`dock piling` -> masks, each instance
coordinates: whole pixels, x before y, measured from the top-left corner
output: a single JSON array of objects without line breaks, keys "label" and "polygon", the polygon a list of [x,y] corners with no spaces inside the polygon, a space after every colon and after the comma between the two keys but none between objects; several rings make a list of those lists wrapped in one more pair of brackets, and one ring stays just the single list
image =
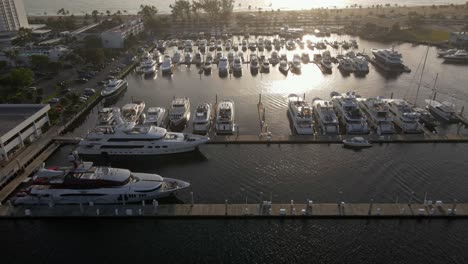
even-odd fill
[{"label": "dock piling", "polygon": [[375,199],[371,199],[370,202],[368,211],[368,215],[370,216],[372,212],[372,208],[374,200]]},{"label": "dock piling", "polygon": [[194,206],[194,197],[193,192],[190,192],[191,198],[191,206]]},{"label": "dock piling", "polygon": [[225,214],[227,217],[228,213],[228,201],[226,198],[225,203]]}]

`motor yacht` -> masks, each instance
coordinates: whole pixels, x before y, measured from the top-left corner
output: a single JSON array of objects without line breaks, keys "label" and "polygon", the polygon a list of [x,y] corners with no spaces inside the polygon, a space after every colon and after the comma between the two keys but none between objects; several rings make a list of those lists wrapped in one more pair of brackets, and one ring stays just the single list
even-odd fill
[{"label": "motor yacht", "polygon": [[254,74],[258,73],[258,72],[260,65],[259,61],[257,56],[253,54],[251,54],[250,61],[250,70],[252,74]]},{"label": "motor yacht", "polygon": [[247,50],[248,44],[247,40],[243,39],[241,43],[242,49],[244,52]]},{"label": "motor yacht", "polygon": [[331,72],[333,68],[333,66],[331,60],[331,56],[329,51],[324,51],[322,54],[322,60],[320,62],[321,65],[323,70],[327,72]]},{"label": "motor yacht", "polygon": [[307,52],[303,52],[301,55],[302,62],[305,64],[309,63],[310,61],[310,57],[308,53]]},{"label": "motor yacht", "polygon": [[294,40],[289,40],[286,44],[287,51],[288,50],[292,50],[296,49],[296,44]]},{"label": "motor yacht", "polygon": [[300,97],[294,94],[290,94],[288,97],[288,113],[294,128],[297,134],[302,135],[313,135],[314,133],[312,109],[307,102]]},{"label": "motor yacht", "polygon": [[148,125],[152,125],[160,127],[163,127],[166,116],[166,109],[163,107],[150,107],[147,112],[146,117],[144,124]]},{"label": "motor yacht", "polygon": [[257,43],[254,41],[249,41],[248,43],[248,47],[251,51],[255,51],[257,48]]},{"label": "motor yacht", "polygon": [[98,116],[97,125],[111,125],[114,121],[114,111],[118,111],[120,114],[120,109],[117,107],[113,107],[115,108],[103,108],[100,110],[98,110]]},{"label": "motor yacht", "polygon": [[220,102],[219,102],[217,107],[216,122],[215,127],[217,135],[218,134],[231,134],[235,132],[235,113],[234,102],[230,100],[224,100]]},{"label": "motor yacht", "polygon": [[450,54],[443,56],[444,60],[444,62],[449,63],[468,63],[468,51],[464,50],[459,50],[454,53],[455,54]]},{"label": "motor yacht", "polygon": [[241,57],[236,56],[234,59],[232,68],[233,70],[233,74],[237,76],[241,76],[242,74],[242,62],[240,58]]},{"label": "motor yacht", "polygon": [[169,117],[170,125],[174,127],[177,127],[181,125],[185,125],[186,123],[190,118],[190,99],[187,97],[181,97],[179,98],[175,98],[172,100],[171,107],[169,110]]},{"label": "motor yacht", "polygon": [[413,111],[419,114],[419,123],[425,127],[430,131],[434,133],[437,133],[436,127],[440,125],[440,124],[428,110],[422,108],[416,107],[412,109],[414,110]]},{"label": "motor yacht", "polygon": [[433,100],[425,100],[426,104],[427,104],[426,108],[433,114],[447,122],[457,122],[460,120],[455,111],[455,106],[453,103],[446,101],[440,103],[440,102]]},{"label": "motor yacht", "polygon": [[203,65],[203,70],[205,75],[207,75],[211,74],[212,68],[212,63],[208,61],[205,61]]},{"label": "motor yacht", "polygon": [[127,81],[119,79],[113,79],[109,81],[109,82],[106,86],[101,92],[101,96],[106,97],[113,96],[121,93],[127,86]]},{"label": "motor yacht", "polygon": [[292,71],[296,73],[300,73],[301,71],[301,59],[299,55],[294,55],[294,56],[293,60],[291,64],[292,68],[291,66],[291,71]]},{"label": "motor yacht", "polygon": [[204,134],[208,133],[211,125],[212,109],[211,104],[207,103],[203,103],[199,105],[198,105],[195,111],[195,113],[193,119],[193,133],[200,134]]},{"label": "motor yacht", "polygon": [[319,63],[322,61],[322,55],[319,53],[315,53],[313,57],[314,62]]},{"label": "motor yacht", "polygon": [[170,58],[165,57],[162,64],[161,65],[161,70],[162,74],[167,75],[171,75],[173,70],[173,65]]},{"label": "motor yacht", "polygon": [[199,43],[198,46],[198,50],[201,52],[205,52],[206,50],[207,45],[207,41],[206,39],[202,39]]},{"label": "motor yacht", "polygon": [[128,122],[129,123],[137,123],[140,117],[144,110],[145,106],[145,102],[143,101],[134,101],[133,103],[125,104],[122,108],[121,115],[124,121]]},{"label": "motor yacht", "polygon": [[396,125],[400,128],[403,133],[414,134],[423,133],[423,129],[419,122],[419,114],[413,110],[409,103],[404,100],[400,99],[382,99],[387,104],[389,108],[389,112],[393,115],[393,120]]},{"label": "motor yacht", "polygon": [[208,142],[210,138],[184,133],[169,132],[165,129],[160,127],[145,125],[138,125],[125,123],[121,118],[117,118],[117,126],[98,126],[87,134],[86,138],[79,143],[77,150],[80,155],[119,155],[124,156],[147,155],[151,155],[172,154],[193,151],[201,144]]},{"label": "motor yacht", "polygon": [[323,100],[319,98],[315,98],[312,103],[314,116],[321,129],[323,135],[334,135],[339,134],[339,122],[336,114],[333,108],[333,105],[331,101]]},{"label": "motor yacht", "polygon": [[459,50],[457,49],[445,49],[447,50],[442,50],[438,51],[438,57],[443,57],[449,55],[451,55],[457,52]]},{"label": "motor yacht", "polygon": [[220,77],[226,77],[228,75],[229,71],[229,66],[228,59],[224,56],[219,59],[218,68],[218,73]]},{"label": "motor yacht", "polygon": [[289,70],[289,66],[287,62],[288,61],[281,60],[279,66],[280,73],[281,71],[283,74],[287,74]]},{"label": "motor yacht", "polygon": [[228,52],[227,59],[228,57],[228,63],[231,64],[233,62],[234,58],[234,53],[232,52]]},{"label": "motor yacht", "polygon": [[279,57],[278,52],[274,51],[271,54],[270,62],[273,66],[274,65],[278,64],[280,62],[280,58]]},{"label": "motor yacht", "polygon": [[395,128],[393,123],[393,119],[391,115],[387,104],[378,97],[377,98],[361,99],[358,100],[362,110],[367,114],[369,123],[371,127],[375,129],[378,135],[389,134],[395,134]]},{"label": "motor yacht", "polygon": [[175,64],[179,64],[181,60],[181,53],[180,53],[177,51],[173,54],[172,59],[172,63]]},{"label": "motor yacht", "polygon": [[375,56],[373,61],[375,65],[387,72],[393,73],[410,72],[409,68],[403,64],[402,57],[400,53],[393,49],[372,49],[372,54]]},{"label": "motor yacht", "polygon": [[195,53],[195,57],[193,58],[192,63],[198,66],[201,64],[202,60],[202,54],[200,52],[196,52],[198,53]]},{"label": "motor yacht", "polygon": [[141,67],[140,67],[142,72],[146,75],[151,75],[155,74],[155,73],[157,69],[157,62],[154,60],[153,60],[151,56],[150,57],[146,59],[141,63]]},{"label": "motor yacht", "polygon": [[353,65],[352,60],[346,57],[343,58],[338,60],[339,61],[339,65],[338,67],[343,73],[347,73],[348,74],[354,71],[354,69]]},{"label": "motor yacht", "polygon": [[186,52],[184,56],[184,62],[186,65],[190,65],[192,62],[192,54],[190,52]]},{"label": "motor yacht", "polygon": [[80,160],[75,152],[68,157],[73,163],[71,167],[40,168],[32,178],[32,185],[25,190],[18,192],[12,200],[15,205],[75,204],[117,204],[134,203],[166,197],[190,186],[188,182],[183,181],[170,178],[164,178],[156,174],[133,172],[129,170],[109,167],[94,166],[92,162],[84,162]]},{"label": "motor yacht", "polygon": [[334,106],[335,111],[341,122],[341,124],[346,130],[346,134],[365,134],[369,133],[368,123],[365,117],[362,113],[358,103],[356,94],[353,92],[347,92],[346,94],[336,95],[332,96],[332,102]]},{"label": "motor yacht", "polygon": [[367,74],[369,71],[368,61],[365,57],[361,56],[357,56],[351,60],[353,67],[355,73],[360,74]]},{"label": "motor yacht", "polygon": [[270,71],[270,63],[266,60],[262,62],[261,67],[262,73],[269,73]]},{"label": "motor yacht", "polygon": [[215,46],[215,47],[217,51],[222,51],[222,41],[221,40],[217,40]]}]

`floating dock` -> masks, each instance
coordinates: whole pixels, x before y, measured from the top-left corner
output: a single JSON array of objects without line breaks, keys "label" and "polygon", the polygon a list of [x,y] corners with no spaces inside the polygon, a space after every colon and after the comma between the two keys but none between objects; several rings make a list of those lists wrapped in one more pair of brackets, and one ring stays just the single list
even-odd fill
[{"label": "floating dock", "polygon": [[160,205],[153,201],[153,204],[109,205],[94,205],[90,204],[82,205],[40,205],[20,206],[4,205],[0,206],[0,218],[100,218],[146,217],[151,218],[267,218],[331,218],[335,219],[360,218],[468,218],[468,204],[425,204],[347,204],[343,203],[307,204],[271,204],[267,202],[260,204],[166,204]]}]

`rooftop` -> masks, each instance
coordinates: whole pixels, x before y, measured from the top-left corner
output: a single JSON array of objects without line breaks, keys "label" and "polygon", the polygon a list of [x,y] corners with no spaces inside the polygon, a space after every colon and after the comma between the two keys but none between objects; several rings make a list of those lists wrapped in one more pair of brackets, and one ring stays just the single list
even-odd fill
[{"label": "rooftop", "polygon": [[50,105],[32,104],[0,104],[0,136],[2,136],[19,125],[24,121],[36,113],[44,108],[48,107]]}]

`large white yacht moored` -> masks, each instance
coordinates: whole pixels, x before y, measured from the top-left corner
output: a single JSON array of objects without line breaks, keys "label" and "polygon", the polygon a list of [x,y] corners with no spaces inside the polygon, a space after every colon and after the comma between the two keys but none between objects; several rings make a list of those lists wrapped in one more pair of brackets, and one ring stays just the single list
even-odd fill
[{"label": "large white yacht moored", "polygon": [[356,94],[353,92],[348,92],[341,95],[336,95],[332,97],[332,101],[334,105],[334,108],[342,124],[345,128],[347,134],[365,134],[369,133],[368,123],[366,119],[362,113],[360,108],[358,104]]},{"label": "large white yacht moored", "polygon": [[134,203],[166,197],[190,186],[189,182],[168,178],[164,178],[156,174],[131,172],[130,170],[117,168],[93,166],[93,162],[83,162],[79,160],[77,153],[72,153],[69,158],[73,163],[73,167],[57,168],[49,169],[43,168],[39,169],[33,177],[32,185],[25,190],[18,193],[12,200],[15,205],[65,204],[111,204]]},{"label": "large white yacht moored", "polygon": [[98,110],[98,116],[97,125],[111,125],[114,121],[114,112],[117,111],[119,115],[120,113],[120,109],[116,107],[110,107],[106,108],[102,108],[101,110]]},{"label": "large white yacht moored", "polygon": [[219,102],[217,106],[216,119],[215,129],[217,134],[231,134],[235,132],[235,113],[234,102],[230,100],[224,100],[220,102]]},{"label": "large white yacht moored", "polygon": [[182,124],[185,124],[190,118],[190,100],[187,96],[182,98],[174,98],[171,104],[171,108],[169,110],[169,117],[170,125],[176,127]]},{"label": "large white yacht moored", "polygon": [[120,116],[116,116],[116,126],[99,126],[95,128],[87,134],[86,138],[79,143],[77,150],[80,155],[122,155],[126,156],[139,155],[153,155],[170,154],[193,151],[200,145],[209,141],[209,137],[183,133],[169,132],[163,128],[150,125],[137,125],[123,121]]},{"label": "large white yacht moored", "polygon": [[116,95],[123,91],[127,86],[127,81],[119,79],[113,79],[109,81],[109,82],[106,86],[101,92],[101,96],[106,97]]},{"label": "large white yacht moored", "polygon": [[145,75],[150,75],[155,74],[155,73],[157,70],[157,62],[154,60],[153,60],[152,56],[151,56],[147,58],[141,63],[141,67],[140,67],[142,71]]},{"label": "large white yacht moored", "polygon": [[357,99],[360,105],[362,110],[367,114],[369,123],[376,131],[378,135],[387,134],[395,134],[395,128],[393,123],[393,119],[390,114],[387,104],[378,97],[377,98],[361,99]]},{"label": "large white yacht moored", "polygon": [[400,99],[381,99],[389,106],[389,111],[393,116],[393,121],[402,131],[404,133],[414,134],[423,133],[423,129],[419,122],[419,114],[413,110],[411,106],[404,100]]},{"label": "large white yacht moored", "polygon": [[372,49],[372,53],[374,57],[373,61],[375,65],[387,72],[393,73],[410,72],[410,69],[406,66],[403,63],[401,54],[392,48],[393,49]]},{"label": "large white yacht moored", "polygon": [[211,124],[212,109],[211,104],[207,103],[203,103],[199,105],[198,105],[195,111],[195,113],[193,119],[193,133],[201,134],[205,134],[209,131]]},{"label": "large white yacht moored", "polygon": [[426,100],[427,105],[427,109],[435,115],[439,117],[448,122],[455,122],[459,121],[459,117],[456,114],[455,110],[455,106],[452,102],[445,101],[441,103],[437,101],[433,100]]},{"label": "large white yacht moored", "polygon": [[146,117],[144,124],[148,125],[152,125],[160,127],[163,127],[164,121],[166,117],[166,109],[163,107],[150,107],[147,112]]},{"label": "large white yacht moored", "polygon": [[313,112],[320,127],[323,134],[339,134],[339,122],[335,112],[333,108],[333,105],[331,101],[323,100],[318,98],[313,100],[312,104],[313,106]]},{"label": "large white yacht moored", "polygon": [[312,113],[312,109],[307,102],[306,102],[300,97],[294,94],[290,94],[288,97],[288,112],[292,122],[295,130],[297,134],[302,135],[310,135],[314,134],[313,119]]}]

